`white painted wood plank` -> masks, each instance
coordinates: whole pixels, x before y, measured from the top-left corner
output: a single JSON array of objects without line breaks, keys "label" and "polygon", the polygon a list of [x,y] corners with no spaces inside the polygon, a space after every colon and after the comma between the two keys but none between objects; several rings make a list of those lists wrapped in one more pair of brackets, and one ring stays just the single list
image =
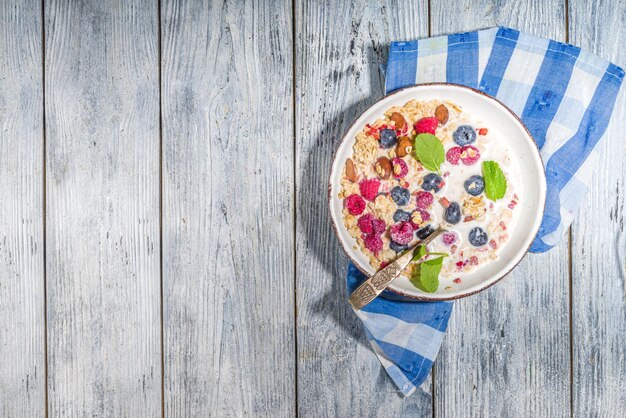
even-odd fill
[{"label": "white painted wood plank", "polygon": [[293,98],[292,11],[290,2],[183,2],[164,0],[162,6],[163,212],[164,369],[165,416],[293,416],[295,408],[294,260],[293,149]]},{"label": "white painted wood plank", "polygon": [[[481,416],[520,416],[545,417],[568,416],[570,409],[570,369],[568,289],[568,241],[546,254],[527,256],[511,274],[498,284],[485,292],[457,302],[441,352],[435,366],[435,415],[460,417]],[[510,26],[531,33],[559,40],[565,40],[564,1],[507,1],[501,2],[464,0],[432,2],[431,25],[434,34],[451,33],[498,25]]]},{"label": "white painted wood plank", "polygon": [[343,134],[358,115],[370,105],[383,96],[383,79],[379,72],[379,65],[385,63],[389,42],[428,36],[428,9],[425,1],[391,1],[380,4],[369,1],[336,2],[300,1],[296,2],[296,97],[297,213],[296,262],[298,322],[298,410],[301,417],[339,416],[429,416],[433,412],[429,380],[411,397],[403,400],[367,343],[362,326],[347,302],[345,279],[348,262],[332,230],[327,205],[327,183],[333,154]]},{"label": "white painted wood plank", "polygon": [[49,416],[156,416],[161,414],[160,290],[159,267],[159,145],[158,15],[157,2],[147,0],[136,2],[109,0],[78,2],[49,0],[45,4],[46,136],[47,140],[46,247],[48,315]]},{"label": "white painted wood plank", "polygon": [[43,416],[45,412],[45,355],[43,217],[43,111],[41,3],[37,1],[5,1],[0,3],[0,381],[0,417],[18,416],[31,417]]},{"label": "white painted wood plank", "polygon": [[[626,410],[626,304],[624,283],[626,279],[626,230],[625,226],[626,150],[624,135],[626,128],[626,99],[623,88],[614,111],[611,124],[605,135],[599,154],[600,163],[590,186],[590,190],[572,227],[572,255],[573,371],[573,410],[575,416],[622,416]],[[616,63],[624,68],[626,64],[626,52],[623,47],[626,38],[623,17],[626,12],[626,3],[617,1],[595,2],[569,0],[570,41]]]}]

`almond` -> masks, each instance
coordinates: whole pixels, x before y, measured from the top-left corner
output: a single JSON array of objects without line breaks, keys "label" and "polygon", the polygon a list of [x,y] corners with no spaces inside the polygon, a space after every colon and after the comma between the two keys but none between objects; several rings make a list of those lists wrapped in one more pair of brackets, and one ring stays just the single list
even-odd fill
[{"label": "almond", "polygon": [[447,123],[449,116],[449,112],[446,106],[442,104],[435,109],[435,116],[441,125],[445,125]]},{"label": "almond", "polygon": [[395,129],[400,130],[402,131],[406,125],[406,121],[402,114],[398,112],[393,112],[390,117],[391,121],[393,121],[395,125]]},{"label": "almond", "polygon": [[400,136],[396,149],[396,155],[399,157],[403,157],[410,154],[412,150],[412,142],[408,137],[404,136],[402,136],[401,138]]},{"label": "almond", "polygon": [[345,166],[345,174],[348,179],[353,183],[357,182],[358,179],[356,174],[356,170],[355,166],[353,162],[349,157],[346,161]]},{"label": "almond", "polygon": [[381,179],[388,179],[391,174],[392,168],[392,166],[390,160],[386,157],[380,157],[375,164],[374,168],[376,172]]}]

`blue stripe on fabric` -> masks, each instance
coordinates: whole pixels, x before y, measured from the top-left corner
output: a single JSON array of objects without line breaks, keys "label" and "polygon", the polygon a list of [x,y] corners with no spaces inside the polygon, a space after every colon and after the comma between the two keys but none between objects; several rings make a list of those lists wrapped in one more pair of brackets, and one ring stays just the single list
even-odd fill
[{"label": "blue stripe on fabric", "polygon": [[408,42],[393,42],[390,47],[389,57],[387,66],[385,88],[386,94],[401,88],[414,85],[416,78],[418,47],[418,41],[412,41]]},{"label": "blue stripe on fabric", "polygon": [[545,144],[546,133],[558,109],[569,83],[574,65],[581,49],[571,45],[550,41],[541,66],[521,117],[540,149]]},{"label": "blue stripe on fabric", "polygon": [[415,386],[419,386],[425,379],[427,377],[433,362],[426,358],[396,345],[376,340],[376,342],[389,359],[403,371],[408,380],[412,382]]},{"label": "blue stripe on fabric", "polygon": [[446,81],[450,83],[454,83],[476,88],[478,85],[478,66],[479,55],[478,32],[465,33],[450,35],[448,37],[448,52],[446,64]]},{"label": "blue stripe on fabric", "polygon": [[[560,211],[561,207],[560,192],[563,188],[567,184],[589,155],[606,130],[611,116],[614,104],[622,82],[623,71],[611,63],[597,87],[593,97],[582,119],[576,134],[563,145],[559,150],[554,153],[547,163],[546,168],[547,189],[546,196],[546,205],[543,219],[536,238],[531,247],[531,252],[543,252],[551,247],[540,241],[542,237],[555,231],[561,222]],[[619,77],[613,74],[622,74]]]},{"label": "blue stripe on fabric", "polygon": [[509,28],[500,28],[496,36],[491,53],[482,78],[480,82],[479,89],[492,96],[496,96],[500,87],[503,78],[518,40],[520,32]]}]

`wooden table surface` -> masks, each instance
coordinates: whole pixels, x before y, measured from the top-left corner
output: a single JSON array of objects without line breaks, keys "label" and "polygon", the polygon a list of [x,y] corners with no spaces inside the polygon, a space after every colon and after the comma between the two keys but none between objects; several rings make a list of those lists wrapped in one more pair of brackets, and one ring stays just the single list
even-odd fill
[{"label": "wooden table surface", "polygon": [[379,65],[385,62],[389,42],[503,25],[584,47],[622,66],[626,66],[626,2],[581,0],[437,0],[263,1],[101,0],[95,1],[1,0],[0,9],[0,417],[169,416],[266,416],[271,417],[468,416],[623,416],[626,406],[626,303],[625,274],[626,103],[620,95],[590,190],[565,242],[543,255],[530,255],[499,285],[455,304],[447,335],[429,380],[410,398],[402,399],[369,348],[359,322],[346,302],[344,279],[347,261],[331,229],[326,207],[326,181],[334,148],[356,115],[384,95]]}]

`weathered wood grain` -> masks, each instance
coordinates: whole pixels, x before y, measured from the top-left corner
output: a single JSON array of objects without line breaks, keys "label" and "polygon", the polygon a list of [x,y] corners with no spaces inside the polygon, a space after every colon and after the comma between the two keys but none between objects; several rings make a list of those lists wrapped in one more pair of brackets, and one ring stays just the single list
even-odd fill
[{"label": "weathered wood grain", "polygon": [[45,68],[47,161],[46,174],[46,237],[49,391],[49,416],[156,416],[161,414],[160,293],[159,267],[159,145],[158,10],[154,1],[131,2],[111,0],[81,2],[45,1]]},{"label": "weathered wood grain", "polygon": [[[625,226],[626,148],[624,141],[624,132],[626,128],[626,99],[623,89],[613,113],[612,122],[599,149],[599,164],[590,186],[590,190],[572,227],[572,268],[573,412],[575,416],[587,417],[606,416],[623,416],[626,408],[626,296],[624,284],[626,280],[626,230]],[[624,16],[626,12],[626,3],[617,1],[605,2],[588,2],[577,0],[569,0],[569,40],[623,67],[626,63]]]},{"label": "weathered wood grain", "polygon": [[342,136],[360,112],[382,97],[384,80],[379,72],[379,65],[385,62],[390,40],[412,39],[428,35],[428,10],[426,1],[398,1],[378,3],[367,1],[334,2],[312,1],[297,1],[296,6],[296,190],[297,206],[296,255],[298,350],[298,412],[303,417],[350,416],[430,416],[433,411],[429,380],[411,397],[403,400],[367,343],[361,324],[348,305],[345,286],[345,276],[348,263],[332,230],[327,212],[327,183],[333,154]]},{"label": "weathered wood grain", "polygon": [[165,416],[292,416],[295,411],[294,253],[293,98],[292,12],[290,2],[182,2],[162,1],[163,214],[164,379]]},{"label": "weathered wood grain", "polygon": [[5,1],[0,3],[0,417],[20,416],[29,417],[43,416],[45,409],[45,355],[43,218],[43,109],[41,5],[39,1]]},{"label": "weathered wood grain", "polygon": [[[456,417],[475,416],[513,416],[552,417],[569,415],[570,391],[570,364],[568,292],[568,243],[564,242],[547,254],[527,256],[509,276],[488,291],[457,302],[443,346],[435,366],[435,415]],[[433,33],[451,33],[500,24],[557,40],[566,40],[564,1],[508,1],[500,2],[463,0],[432,2],[431,25]]]}]

